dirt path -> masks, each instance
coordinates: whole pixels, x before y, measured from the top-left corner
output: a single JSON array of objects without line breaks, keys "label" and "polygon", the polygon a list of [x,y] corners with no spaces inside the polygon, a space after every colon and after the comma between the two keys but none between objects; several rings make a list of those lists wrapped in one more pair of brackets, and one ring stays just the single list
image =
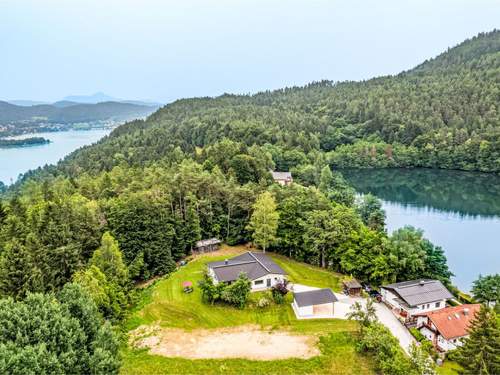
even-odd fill
[{"label": "dirt path", "polygon": [[151,353],[168,357],[180,357],[192,359],[227,358],[244,358],[256,360],[270,360],[290,358],[310,358],[320,354],[317,344],[317,338],[313,336],[301,335],[294,335],[285,331],[266,331],[254,326],[244,326],[213,330],[200,330],[188,331],[147,326],[142,326],[131,332],[131,344],[141,348],[149,348]]}]

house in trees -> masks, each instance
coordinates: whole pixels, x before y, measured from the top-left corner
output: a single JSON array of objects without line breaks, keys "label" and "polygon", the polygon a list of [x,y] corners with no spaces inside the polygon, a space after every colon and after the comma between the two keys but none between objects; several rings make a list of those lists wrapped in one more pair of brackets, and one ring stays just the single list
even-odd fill
[{"label": "house in trees", "polygon": [[286,272],[270,258],[266,254],[254,252],[247,252],[230,259],[208,263],[208,272],[215,284],[222,282],[229,284],[237,280],[240,274],[244,273],[251,282],[251,291],[259,291],[268,289],[278,283],[283,282],[286,278]]},{"label": "house in trees", "polygon": [[210,238],[212,239],[208,239],[197,241],[193,250],[193,252],[198,253],[203,253],[210,252],[218,250],[219,246],[221,242],[219,239],[215,238]]},{"label": "house in trees", "polygon": [[424,336],[431,341],[436,349],[443,352],[455,349],[462,345],[462,340],[468,336],[468,329],[471,322],[474,318],[476,313],[480,310],[480,304],[466,304],[453,307],[447,307],[439,310],[421,313],[417,315],[417,327]]},{"label": "house in trees", "polygon": [[408,324],[416,324],[416,315],[426,312],[434,311],[446,307],[446,300],[453,298],[453,296],[439,280],[421,279],[390,284],[382,286],[381,289],[382,300],[400,317]]},{"label": "house in trees", "polygon": [[293,180],[291,172],[283,172],[271,171],[272,176],[274,181],[275,182],[281,185],[287,186],[291,184]]}]

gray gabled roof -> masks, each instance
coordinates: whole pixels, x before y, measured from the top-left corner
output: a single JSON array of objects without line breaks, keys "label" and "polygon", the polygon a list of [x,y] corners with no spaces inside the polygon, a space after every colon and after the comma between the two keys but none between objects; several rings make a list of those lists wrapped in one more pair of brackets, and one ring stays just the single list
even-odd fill
[{"label": "gray gabled roof", "polygon": [[414,306],[422,304],[434,302],[453,298],[453,296],[439,280],[425,279],[418,280],[414,280],[390,284],[382,286],[382,288],[392,291],[410,306]]},{"label": "gray gabled roof", "polygon": [[295,293],[294,294],[294,298],[296,303],[299,307],[315,305],[330,303],[338,301],[338,300],[334,294],[331,289],[326,288],[324,289],[320,289]]},{"label": "gray gabled roof", "polygon": [[195,245],[195,247],[202,247],[211,245],[220,244],[221,242],[222,241],[216,238],[211,238],[209,239],[201,240],[196,242]]},{"label": "gray gabled roof", "polygon": [[279,266],[269,257],[262,253],[248,252],[224,261],[209,262],[207,266],[213,270],[217,278],[217,280],[226,282],[236,280],[241,273],[245,273],[250,280],[254,280],[269,274],[286,274],[284,270]]}]

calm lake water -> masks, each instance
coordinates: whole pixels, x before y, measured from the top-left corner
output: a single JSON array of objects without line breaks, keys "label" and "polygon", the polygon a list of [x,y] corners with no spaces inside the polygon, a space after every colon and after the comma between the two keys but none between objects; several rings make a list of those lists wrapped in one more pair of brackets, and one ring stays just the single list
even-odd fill
[{"label": "calm lake water", "polygon": [[488,174],[424,169],[409,170],[389,169],[387,170],[371,170],[343,171],[344,177],[361,193],[372,193],[381,199],[387,215],[386,223],[389,233],[405,225],[411,225],[424,230],[425,237],[443,248],[447,257],[449,267],[455,275],[453,282],[462,290],[470,290],[473,281],[480,274],[500,273],[500,177]]},{"label": "calm lake water", "polygon": [[23,135],[23,137],[34,136],[39,137],[43,137],[52,141],[50,144],[23,147],[9,148],[0,148],[0,181],[6,184],[14,182],[20,174],[47,164],[55,164],[62,158],[73,151],[85,145],[91,144],[97,141],[106,135],[110,133],[110,129],[93,129],[95,130],[68,131],[41,133]]}]

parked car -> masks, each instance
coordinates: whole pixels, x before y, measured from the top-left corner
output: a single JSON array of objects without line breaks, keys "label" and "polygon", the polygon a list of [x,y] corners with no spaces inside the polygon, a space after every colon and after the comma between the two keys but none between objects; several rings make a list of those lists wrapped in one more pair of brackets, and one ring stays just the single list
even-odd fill
[{"label": "parked car", "polygon": [[378,302],[381,302],[382,300],[382,296],[378,291],[374,290],[370,290],[368,293],[370,297],[374,299]]}]

